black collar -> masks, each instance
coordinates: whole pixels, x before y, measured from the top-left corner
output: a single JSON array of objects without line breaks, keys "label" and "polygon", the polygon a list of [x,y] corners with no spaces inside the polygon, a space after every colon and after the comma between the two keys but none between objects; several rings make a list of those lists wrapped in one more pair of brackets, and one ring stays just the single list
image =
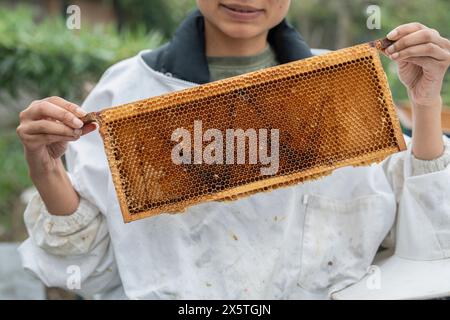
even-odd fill
[{"label": "black collar", "polygon": [[[146,63],[155,70],[164,73],[171,73],[174,77],[199,84],[209,83],[210,76],[205,51],[204,24],[204,19],[200,11],[196,10],[184,20],[176,31],[170,42],[157,49],[147,53],[143,57]],[[306,58],[312,56],[310,49],[302,38],[293,27],[288,24],[285,19],[280,23],[269,31],[268,41],[276,53],[277,59],[280,64]]]}]

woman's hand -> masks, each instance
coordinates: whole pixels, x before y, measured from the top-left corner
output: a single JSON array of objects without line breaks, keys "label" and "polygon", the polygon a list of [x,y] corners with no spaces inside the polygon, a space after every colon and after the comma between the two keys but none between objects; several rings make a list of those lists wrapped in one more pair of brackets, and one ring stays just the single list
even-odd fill
[{"label": "woman's hand", "polygon": [[399,78],[406,87],[410,98],[413,110],[413,123],[412,152],[418,159],[430,160],[438,158],[443,152],[441,117],[442,102],[441,93],[445,74],[450,64],[450,41],[440,36],[439,32],[429,28],[419,23],[412,23],[398,26],[386,36],[396,42],[386,49],[385,53],[393,60],[397,62]]},{"label": "woman's hand", "polygon": [[396,41],[393,45],[386,49],[386,53],[390,58],[398,63],[398,70],[399,78],[406,87],[410,95],[413,105],[426,106],[435,106],[440,100],[440,95],[445,74],[450,64],[450,41],[440,35],[438,31],[429,28],[419,23],[411,23],[397,27],[387,35],[388,39]]},{"label": "woman's hand", "polygon": [[90,124],[83,127],[83,123],[79,118],[87,113],[78,106],[59,97],[50,97],[45,99],[32,102],[29,107],[20,113],[20,123],[16,131],[24,146],[25,155],[29,165],[31,174],[35,174],[44,175],[57,167],[57,162],[66,150],[68,142],[77,140],[83,135],[96,129],[95,124]]},{"label": "woman's hand", "polygon": [[76,211],[79,204],[79,196],[72,185],[60,158],[66,150],[68,142],[77,140],[83,135],[96,129],[96,125],[92,123],[84,126],[79,118],[86,114],[80,107],[59,97],[51,97],[41,100],[32,102],[29,107],[20,113],[20,123],[16,131],[24,146],[25,156],[28,163],[30,176],[47,208],[49,213],[57,215],[69,215]]}]

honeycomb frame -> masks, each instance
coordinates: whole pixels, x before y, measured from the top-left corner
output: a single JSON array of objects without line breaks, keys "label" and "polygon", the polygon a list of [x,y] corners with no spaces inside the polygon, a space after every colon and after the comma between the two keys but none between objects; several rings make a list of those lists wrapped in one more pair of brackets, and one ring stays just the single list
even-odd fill
[{"label": "honeycomb frame", "polygon": [[[391,154],[405,150],[406,146],[396,113],[385,74],[377,50],[382,50],[391,43],[385,39],[368,43],[214,82],[90,113],[82,120],[86,123],[94,121],[98,122],[114,184],[124,221],[128,222],[163,213],[183,212],[188,207],[206,201],[227,201],[321,177],[340,167],[366,165],[382,160]],[[192,120],[202,120],[205,128],[276,128],[280,129],[280,170],[273,176],[257,176],[258,164],[185,164],[177,165],[168,160],[171,150],[176,143],[170,140],[170,133],[177,128],[192,128]]]}]

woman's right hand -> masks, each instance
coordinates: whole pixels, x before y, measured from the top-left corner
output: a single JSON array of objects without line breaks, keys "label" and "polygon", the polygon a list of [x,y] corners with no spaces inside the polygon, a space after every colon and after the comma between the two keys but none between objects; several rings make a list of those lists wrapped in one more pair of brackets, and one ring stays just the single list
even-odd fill
[{"label": "woman's right hand", "polygon": [[37,175],[42,176],[55,170],[59,167],[60,157],[66,152],[68,141],[76,141],[83,135],[96,130],[96,125],[92,123],[83,126],[83,122],[79,118],[87,114],[82,108],[60,97],[50,97],[42,100],[33,101],[25,110],[20,113],[20,123],[16,131],[21,140],[24,147],[25,156],[28,163],[31,175]]}]

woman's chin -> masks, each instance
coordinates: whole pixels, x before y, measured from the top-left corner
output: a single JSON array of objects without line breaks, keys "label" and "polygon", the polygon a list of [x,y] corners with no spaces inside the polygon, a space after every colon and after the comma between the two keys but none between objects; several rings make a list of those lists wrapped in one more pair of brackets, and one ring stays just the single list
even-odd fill
[{"label": "woman's chin", "polygon": [[249,25],[234,25],[230,26],[226,26],[220,30],[229,37],[231,38],[240,39],[250,39],[255,37],[259,35],[265,31],[260,29],[262,28]]}]

